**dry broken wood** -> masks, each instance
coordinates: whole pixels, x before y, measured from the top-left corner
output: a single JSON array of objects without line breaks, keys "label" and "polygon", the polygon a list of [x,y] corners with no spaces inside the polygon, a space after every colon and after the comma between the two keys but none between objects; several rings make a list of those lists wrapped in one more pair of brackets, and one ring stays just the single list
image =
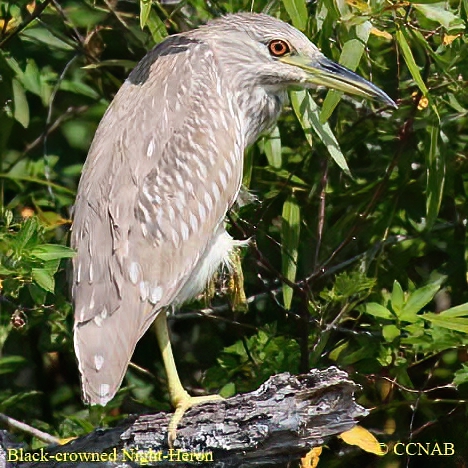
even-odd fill
[{"label": "dry broken wood", "polygon": [[[98,430],[62,446],[46,448],[41,454],[48,457],[46,465],[44,460],[11,462],[10,468],[42,467],[81,468],[96,467],[97,456],[101,455],[99,466],[111,468],[126,468],[148,464],[160,467],[173,467],[175,461],[180,466],[194,466],[207,464],[217,468],[275,466],[298,459],[314,447],[322,445],[332,437],[352,428],[368,412],[354,401],[354,393],[360,387],[348,379],[347,374],[333,367],[323,370],[311,370],[308,374],[296,376],[284,373],[272,377],[255,391],[225,400],[206,404],[192,408],[185,415],[179,427],[175,444],[172,450],[167,446],[167,429],[171,414],[163,413],[135,417],[112,429]],[[0,467],[2,454],[0,437]]]}]

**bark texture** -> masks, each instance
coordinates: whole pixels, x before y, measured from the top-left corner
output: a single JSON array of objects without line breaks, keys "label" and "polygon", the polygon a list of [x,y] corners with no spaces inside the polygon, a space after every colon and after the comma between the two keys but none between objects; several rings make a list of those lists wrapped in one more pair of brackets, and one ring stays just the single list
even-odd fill
[{"label": "bark texture", "polygon": [[[355,403],[354,394],[360,387],[350,380],[346,373],[333,367],[323,370],[311,370],[308,374],[293,376],[288,373],[279,374],[272,377],[253,392],[236,396],[229,399],[193,407],[186,413],[178,428],[177,439],[172,450],[167,446],[167,428],[172,414],[162,413],[134,417],[114,428],[94,431],[65,445],[45,449],[48,460],[35,462],[21,461],[2,464],[2,459],[12,445],[6,434],[0,435],[0,468],[60,467],[87,468],[99,466],[106,468],[126,468],[148,465],[163,467],[208,465],[217,468],[282,466],[301,457],[312,448],[324,444],[332,437],[352,428],[368,411]],[[102,460],[97,464],[88,457],[109,454],[108,460]]]}]

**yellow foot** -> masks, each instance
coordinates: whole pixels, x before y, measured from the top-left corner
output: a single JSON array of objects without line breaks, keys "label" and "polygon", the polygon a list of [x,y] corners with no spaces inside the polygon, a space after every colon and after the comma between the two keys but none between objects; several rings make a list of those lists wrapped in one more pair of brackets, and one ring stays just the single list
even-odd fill
[{"label": "yellow foot", "polygon": [[177,429],[179,424],[183,417],[185,412],[193,406],[203,404],[209,402],[220,401],[225,399],[219,395],[211,395],[195,397],[190,396],[185,390],[183,395],[178,395],[177,401],[174,401],[175,411],[169,423],[168,430],[168,443],[170,448],[172,448],[177,436]]}]

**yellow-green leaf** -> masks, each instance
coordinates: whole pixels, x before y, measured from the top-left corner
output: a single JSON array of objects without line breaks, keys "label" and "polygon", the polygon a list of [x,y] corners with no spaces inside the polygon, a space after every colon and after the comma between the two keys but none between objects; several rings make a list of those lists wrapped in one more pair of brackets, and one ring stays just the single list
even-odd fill
[{"label": "yellow-green leaf", "polygon": [[148,18],[146,23],[149,30],[155,43],[159,43],[165,38],[166,38],[168,34],[164,23],[159,17],[154,10],[151,10]]},{"label": "yellow-green leaf", "polygon": [[468,333],[468,302],[438,313],[427,313],[420,316],[425,320],[430,321],[433,325],[463,333]]},{"label": "yellow-green leaf", "polygon": [[365,307],[365,312],[376,317],[391,320],[395,318],[391,311],[389,310],[385,307],[377,303],[373,302],[369,303],[367,303]]},{"label": "yellow-green leaf", "polygon": [[394,339],[400,336],[400,331],[395,325],[391,324],[390,325],[386,325],[382,327],[382,334],[384,338],[387,343],[391,343]]},{"label": "yellow-green leaf", "polygon": [[439,314],[431,313],[427,313],[420,316],[425,320],[429,321],[434,325],[440,327],[456,331],[463,333],[468,334],[468,318],[464,318],[456,317],[455,318],[444,316],[443,313]]},{"label": "yellow-green leaf", "polygon": [[445,278],[442,276],[437,280],[412,292],[411,293],[401,311],[397,314],[400,320],[413,321],[416,314],[420,312],[434,297],[437,292],[439,291],[441,284]]},{"label": "yellow-green leaf", "polygon": [[306,3],[305,0],[283,0],[284,6],[294,26],[298,29],[303,31],[306,28],[308,16]]},{"label": "yellow-green leaf", "polygon": [[394,280],[393,288],[392,291],[391,302],[392,308],[395,312],[397,314],[400,312],[403,307],[404,303],[404,293],[400,284],[397,280]]},{"label": "yellow-green leaf", "polygon": [[52,273],[46,269],[34,268],[32,270],[32,276],[37,285],[49,292],[54,293],[55,283],[54,277]]},{"label": "yellow-green leaf", "polygon": [[402,30],[398,29],[396,32],[396,38],[403,56],[405,62],[414,80],[425,97],[428,95],[428,90],[422,78],[418,65],[417,65],[412,52],[410,48],[407,40]]},{"label": "yellow-green leaf", "polygon": [[[300,208],[296,198],[293,193],[285,202],[283,206],[281,235],[282,239],[282,274],[291,282],[295,282],[297,269],[298,248],[300,235],[300,227],[301,217]],[[292,289],[289,285],[283,284],[283,295],[284,305],[286,309],[290,309],[293,293]]]},{"label": "yellow-green leaf", "polygon": [[426,4],[414,3],[413,6],[422,14],[428,19],[438,23],[444,27],[448,31],[464,29],[465,27],[462,18],[457,16],[451,12],[446,9],[447,5],[444,3],[435,3],[431,5]]},{"label": "yellow-green leaf", "polygon": [[264,148],[265,154],[267,158],[269,165],[275,168],[281,168],[282,164],[281,141],[280,133],[278,126],[275,126],[271,133],[265,137]]},{"label": "yellow-green leaf", "polygon": [[29,107],[25,92],[22,85],[20,84],[18,80],[14,79],[12,82],[13,98],[14,109],[13,116],[24,128],[28,128],[30,117],[29,111]]},{"label": "yellow-green leaf", "polygon": [[152,4],[152,0],[140,0],[140,26],[142,30],[145,26],[148,20],[151,10]]},{"label": "yellow-green leaf", "polygon": [[450,317],[450,318],[467,317],[468,317],[468,303],[463,303],[463,304],[450,308],[444,311],[437,315],[447,318]]},{"label": "yellow-green leaf", "polygon": [[38,246],[37,246],[31,250],[30,255],[45,261],[55,260],[65,258],[71,258],[75,256],[76,252],[72,249],[66,246],[58,244],[43,244]]},{"label": "yellow-green leaf", "polygon": [[312,146],[311,130],[314,131],[325,145],[330,155],[338,165],[347,175],[351,176],[349,168],[338,143],[328,123],[321,123],[318,106],[307,91],[293,91],[289,94],[292,107],[305,133],[308,142]]},{"label": "yellow-green leaf", "polygon": [[[347,41],[344,45],[340,56],[339,63],[344,66],[353,71],[355,71],[359,64],[365,49],[373,25],[368,21],[356,27],[356,33],[358,38]],[[330,90],[327,95],[324,101],[320,115],[320,120],[322,123],[326,122],[333,112],[340,100],[343,93],[335,90]]]},{"label": "yellow-green leaf", "polygon": [[303,130],[307,141],[312,148],[313,144],[313,140],[312,136],[313,126],[312,122],[313,114],[314,110],[317,111],[317,107],[310,96],[306,91],[290,91],[290,101],[293,108],[295,114]]},{"label": "yellow-green leaf", "polygon": [[234,383],[231,382],[224,385],[219,392],[220,395],[224,398],[229,398],[235,395],[236,393],[236,387]]},{"label": "yellow-green leaf", "polygon": [[410,73],[423,95],[429,100],[432,109],[437,116],[440,121],[440,117],[437,108],[433,102],[426,85],[421,75],[418,65],[417,65],[405,34],[408,34],[402,29],[398,29],[396,32],[396,38],[401,50],[402,55]]}]

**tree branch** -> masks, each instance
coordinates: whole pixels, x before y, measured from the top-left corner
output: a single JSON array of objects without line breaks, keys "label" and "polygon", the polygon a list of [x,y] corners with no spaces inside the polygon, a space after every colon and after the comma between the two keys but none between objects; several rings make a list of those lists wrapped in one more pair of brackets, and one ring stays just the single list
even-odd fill
[{"label": "tree branch", "polygon": [[[297,460],[314,447],[323,445],[332,437],[350,429],[357,424],[357,419],[366,415],[368,411],[355,403],[354,393],[360,387],[348,379],[347,374],[333,367],[323,370],[312,370],[307,374],[296,376],[284,373],[272,377],[255,391],[228,399],[193,407],[185,415],[178,429],[176,441],[172,450],[167,446],[167,428],[172,415],[165,413],[135,417],[113,429],[98,430],[62,446],[48,447],[42,454],[48,457],[47,466],[65,468],[87,468],[93,466],[89,461],[82,461],[84,456],[107,453],[116,458],[101,462],[99,466],[110,468],[140,466],[145,459],[160,467],[170,467],[177,461],[174,457],[187,457],[204,456],[212,468],[231,468],[243,466],[276,466],[280,463]],[[31,463],[20,462],[11,464],[11,468],[44,467],[44,460]],[[69,463],[63,462],[64,454],[76,456]],[[2,443],[0,438],[0,467],[1,463]],[[8,446],[2,449],[7,452]],[[189,463],[182,466],[193,466]]]}]

